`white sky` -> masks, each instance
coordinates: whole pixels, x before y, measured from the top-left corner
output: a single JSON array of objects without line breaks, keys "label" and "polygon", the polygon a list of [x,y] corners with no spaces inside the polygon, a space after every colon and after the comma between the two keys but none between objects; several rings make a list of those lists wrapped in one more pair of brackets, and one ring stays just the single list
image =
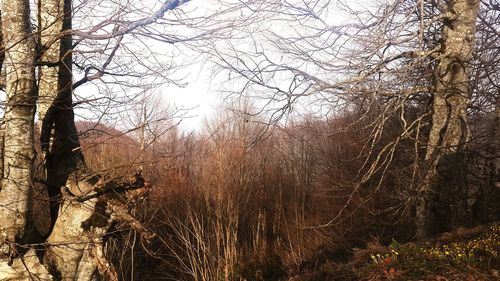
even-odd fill
[{"label": "white sky", "polygon": [[166,85],[161,88],[163,95],[163,99],[166,103],[175,107],[189,110],[181,119],[180,127],[188,131],[199,129],[202,124],[204,119],[210,118],[215,109],[220,102],[218,91],[219,86],[217,82],[212,83],[211,71],[208,65],[200,63],[190,66],[186,77],[183,81],[188,84],[182,88],[175,85]]},{"label": "white sky", "polygon": [[[180,114],[176,121],[181,121],[180,126],[183,130],[190,131],[199,129],[205,119],[209,118],[219,103],[218,85],[214,85],[211,66],[205,63],[206,58],[179,43],[172,45],[152,40],[143,41],[154,52],[158,53],[158,61],[164,61],[167,66],[171,63],[176,67],[168,77],[186,86],[178,86],[172,83],[163,85],[158,89],[151,89],[151,91],[160,91],[166,106],[178,109]],[[190,17],[197,17],[201,15],[212,13],[219,8],[216,0],[199,1],[194,0],[179,7]],[[82,104],[77,110],[78,119],[96,119],[113,126],[122,126],[119,115],[105,116],[90,105]],[[76,89],[76,94],[81,100],[97,98],[104,95],[105,87],[88,83]],[[138,8],[141,12],[139,18],[148,16],[156,11],[163,1],[155,0],[147,0],[143,2],[136,2],[143,7]],[[96,23],[108,17],[107,15],[97,13],[94,17],[85,16],[89,13],[82,12],[83,30]],[[125,89],[107,84],[113,95],[133,95],[133,89],[129,92]],[[129,40],[126,44],[127,48],[139,51],[144,47],[141,43],[135,44],[132,36],[125,36]],[[181,26],[173,26],[173,32],[190,32],[189,30]],[[115,108],[106,109],[106,115],[123,110],[115,106]],[[167,12],[164,17],[176,17],[175,12]],[[83,73],[75,73],[75,81],[82,77]],[[88,6],[92,11],[95,6]],[[103,77],[104,81],[111,77]],[[96,84],[103,84],[97,80]],[[99,16],[103,18],[97,20]]]},{"label": "white sky", "polygon": [[[203,63],[203,58],[194,57],[201,55],[187,52],[181,53],[186,58],[180,58],[181,60],[192,61],[198,60],[199,62],[184,67],[174,76],[183,77],[182,82],[186,83],[186,87],[180,87],[173,84],[165,85],[160,89],[163,94],[163,99],[167,105],[173,106],[180,109],[190,110],[183,115],[180,127],[187,131],[199,129],[203,123],[204,120],[209,118],[217,111],[221,109],[222,93],[223,87],[222,82],[223,77],[212,77],[213,70],[211,65],[207,63]],[[196,0],[192,1],[180,7],[191,15],[203,15],[220,9],[217,0],[208,0],[204,1]],[[83,94],[85,96],[98,96],[102,94],[96,87],[89,85],[77,89],[77,93]],[[141,5],[149,5],[148,2],[153,6],[158,5],[162,1],[154,0],[146,0]],[[337,15],[334,22],[343,21]],[[160,46],[152,46],[159,49],[166,48],[159,45]],[[165,52],[170,52],[167,48]]]}]

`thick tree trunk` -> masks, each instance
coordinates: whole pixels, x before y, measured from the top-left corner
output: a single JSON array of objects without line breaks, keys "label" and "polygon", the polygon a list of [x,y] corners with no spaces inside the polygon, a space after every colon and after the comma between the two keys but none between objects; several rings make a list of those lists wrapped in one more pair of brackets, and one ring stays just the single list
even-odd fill
[{"label": "thick tree trunk", "polygon": [[64,7],[64,0],[46,0],[39,1],[38,16],[38,24],[41,47],[41,51],[39,71],[39,88],[38,111],[41,121],[44,118],[49,108],[53,103],[58,93],[54,88],[54,85],[58,85],[59,70],[62,64],[61,55],[61,47],[60,32],[63,31],[63,21],[65,16]]},{"label": "thick tree trunk", "polygon": [[[464,148],[470,136],[467,125],[467,107],[470,101],[469,78],[469,63],[472,57],[476,24],[480,1],[476,0],[452,0],[449,4],[449,12],[444,19],[444,26],[442,32],[443,39],[440,60],[435,71],[435,85],[433,105],[432,125],[425,159],[429,167],[429,171],[425,181],[419,193],[416,215],[417,238],[422,238],[435,231],[436,224],[443,223],[444,216],[449,216],[449,214],[439,214],[439,209],[443,207],[440,201],[453,192],[460,192],[464,185]],[[439,189],[453,186],[456,190],[443,192]],[[464,208],[463,204],[457,204],[458,208]],[[450,213],[449,209],[443,213]]]},{"label": "thick tree trunk", "polygon": [[[46,183],[50,200],[51,228],[55,222],[58,213],[60,197],[60,188],[65,182],[69,174],[75,169],[76,165],[64,162],[65,167],[60,170],[59,163],[62,157],[73,159],[75,153],[81,156],[79,149],[80,145],[78,139],[76,128],[74,124],[74,117],[72,105],[72,55],[71,51],[72,40],[71,36],[59,37],[62,31],[71,29],[71,0],[48,0],[43,2],[43,8],[39,7],[39,24],[41,47],[41,52],[39,72],[39,99],[38,110],[39,118],[42,122],[40,137],[40,142],[45,162],[44,171],[38,171],[39,176],[44,174],[47,178]],[[52,140],[52,135],[56,136]]]},{"label": "thick tree trunk", "polygon": [[46,253],[46,262],[49,266],[53,275],[57,276],[63,280],[91,280],[92,276],[96,273],[97,266],[95,258],[92,253],[95,247],[100,247],[102,244],[102,236],[105,235],[110,222],[103,216],[101,227],[95,226],[91,226],[98,210],[97,204],[98,200],[95,198],[84,202],[74,202],[64,201],[62,205],[61,211],[51,234],[47,240],[49,246]]},{"label": "thick tree trunk", "polygon": [[[45,262],[53,275],[64,280],[90,280],[96,272],[97,266],[94,256],[91,252],[103,243],[100,239],[105,233],[111,222],[104,218],[100,225],[95,225],[92,219],[96,216],[96,212],[102,212],[97,204],[97,198],[90,199],[84,202],[73,202],[62,199],[61,188],[68,185],[70,195],[81,196],[92,191],[97,180],[91,176],[83,158],[74,119],[72,96],[72,40],[71,36],[60,37],[61,32],[71,29],[72,12],[71,5],[71,0],[45,0],[40,10],[39,21],[40,32],[42,47],[41,66],[39,70],[40,79],[39,90],[40,99],[39,108],[39,115],[42,122],[40,137],[41,147],[45,155],[46,183],[50,200],[51,227],[46,250]],[[101,241],[100,245],[94,245],[96,241]]]},{"label": "thick tree trunk", "polygon": [[[117,275],[104,256],[104,237],[113,221],[124,221],[147,238],[153,236],[130,214],[126,203],[128,189],[140,189],[146,185],[139,174],[130,182],[113,181],[105,183],[87,167],[82,153],[74,119],[73,103],[72,50],[71,22],[72,18],[72,0],[49,0],[39,1],[39,58],[35,53],[35,41],[29,25],[30,17],[29,0],[2,1],[2,38],[7,51],[5,55],[5,66],[7,70],[7,102],[4,119],[5,145],[2,150],[3,169],[1,174],[0,207],[0,280],[20,280],[49,279],[53,277],[58,280],[91,280],[100,274],[111,280],[117,280]],[[36,179],[47,186],[50,199],[51,227],[45,237],[39,237],[34,246],[33,239],[25,239],[30,217],[29,211],[34,172],[33,162],[35,158],[34,145],[34,123],[37,98],[34,72],[38,62],[39,96],[40,143],[44,156],[44,167]],[[165,10],[177,7],[167,3]]]},{"label": "thick tree trunk", "polygon": [[14,243],[21,242],[26,234],[26,223],[30,204],[29,200],[33,184],[32,180],[34,152],[33,138],[34,118],[36,106],[35,75],[34,67],[35,53],[35,44],[29,21],[30,17],[29,0],[13,0],[11,1],[3,1],[2,10],[2,32],[6,51],[5,56],[7,101],[4,118],[3,174],[2,175],[0,197],[0,217],[2,221],[0,228],[0,256],[8,255],[12,257],[16,255],[16,247]]},{"label": "thick tree trunk", "polygon": [[[1,71],[2,69],[5,58],[5,51],[3,37],[2,16],[1,11],[0,9],[0,89],[5,90],[5,84],[6,78]],[[3,117],[0,121],[0,181],[3,177],[3,166],[4,134],[4,124]]]},{"label": "thick tree trunk", "polygon": [[[5,59],[5,51],[3,38],[2,23],[2,14],[0,9],[0,70],[1,70]],[[0,89],[5,90],[5,84],[6,80],[5,77],[1,71],[0,73]],[[1,166],[0,169],[1,171]]]}]

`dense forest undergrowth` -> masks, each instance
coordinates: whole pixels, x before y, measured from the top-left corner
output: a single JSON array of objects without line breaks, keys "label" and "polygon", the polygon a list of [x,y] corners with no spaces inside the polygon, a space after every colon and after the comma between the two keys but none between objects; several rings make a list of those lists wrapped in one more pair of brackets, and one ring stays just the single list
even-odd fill
[{"label": "dense forest undergrowth", "polygon": [[500,243],[500,227],[496,224],[488,227],[484,226],[472,228],[459,228],[451,232],[440,235],[434,239],[417,243],[412,242],[401,244],[395,240],[385,246],[378,242],[369,242],[363,249],[355,248],[350,254],[349,261],[342,263],[328,262],[321,264],[317,270],[291,279],[296,281],[345,280],[427,280],[431,281],[460,280],[499,280],[500,261],[499,257]]},{"label": "dense forest undergrowth", "polygon": [[[87,161],[95,170],[113,173],[112,177],[140,168],[150,187],[147,195],[136,201],[132,212],[156,237],[145,237],[125,224],[118,224],[110,236],[106,248],[122,280],[319,280],[494,280],[498,275],[499,227],[493,222],[498,221],[498,189],[483,195],[491,188],[488,181],[481,182],[477,177],[467,176],[467,192],[459,194],[452,190],[442,190],[440,208],[435,211],[444,218],[461,215],[462,221],[441,221],[441,225],[434,227],[435,233],[425,240],[415,242],[415,231],[411,181],[420,172],[407,154],[413,144],[400,145],[387,168],[362,185],[353,185],[368,154],[364,149],[366,136],[369,132],[363,124],[352,125],[350,131],[339,131],[340,125],[353,121],[352,112],[329,122],[307,120],[282,129],[277,128],[262,135],[267,126],[240,112],[231,112],[198,134],[185,134],[173,129],[155,140],[148,149],[140,150],[140,143],[114,129],[90,123],[81,123],[82,145]],[[488,171],[476,154],[472,151],[467,154],[471,171]],[[458,211],[453,203],[458,196],[467,196],[466,209]],[[476,134],[487,140],[492,131]],[[387,141],[393,137],[388,129]]]}]

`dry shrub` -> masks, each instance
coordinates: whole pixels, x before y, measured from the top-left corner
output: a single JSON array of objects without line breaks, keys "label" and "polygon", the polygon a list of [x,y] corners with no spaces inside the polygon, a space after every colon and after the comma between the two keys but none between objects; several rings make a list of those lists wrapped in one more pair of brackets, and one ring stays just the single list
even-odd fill
[{"label": "dry shrub", "polygon": [[[146,244],[139,235],[119,224],[107,248],[124,280],[156,280],[163,279],[186,280],[275,280],[321,269],[323,265],[355,259],[364,261],[362,251],[350,252],[352,247],[366,247],[366,243],[375,237],[384,244],[395,238],[400,242],[412,238],[412,201],[415,197],[414,191],[425,171],[420,160],[424,152],[421,146],[415,145],[416,139],[402,140],[391,147],[400,132],[398,117],[388,117],[380,135],[374,138],[372,119],[377,118],[376,112],[345,112],[328,121],[307,119],[291,124],[287,127],[268,130],[265,124],[246,115],[216,123],[204,135],[183,135],[176,133],[150,147],[147,155],[150,165],[144,165],[144,173],[148,175],[154,188],[149,198],[134,208],[135,215],[158,235],[150,244]],[[121,155],[130,163],[137,155]],[[326,276],[335,270],[327,269],[322,276]],[[374,252],[373,245],[363,252]]]}]

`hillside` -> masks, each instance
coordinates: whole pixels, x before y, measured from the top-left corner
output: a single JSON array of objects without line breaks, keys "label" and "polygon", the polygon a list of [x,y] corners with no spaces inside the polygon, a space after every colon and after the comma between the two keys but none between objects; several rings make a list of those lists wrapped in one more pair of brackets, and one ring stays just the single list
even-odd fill
[{"label": "hillside", "polygon": [[138,158],[140,154],[139,144],[127,134],[115,128],[98,123],[86,121],[78,121],[76,125],[80,138],[83,153],[89,166],[98,171],[102,171],[107,173],[111,171],[115,174],[126,174],[130,169],[134,170],[134,166],[138,165]]},{"label": "hillside", "polygon": [[443,234],[436,238],[422,243],[409,243],[401,244],[394,240],[386,247],[376,242],[370,243],[363,249],[355,249],[348,263],[339,263],[327,262],[319,266],[318,270],[291,278],[290,281],[307,281],[360,280],[374,281],[383,280],[419,280],[438,281],[465,280],[469,281],[476,280],[500,280],[499,272],[500,268],[500,225],[497,224],[489,227],[459,228],[452,232]]}]

